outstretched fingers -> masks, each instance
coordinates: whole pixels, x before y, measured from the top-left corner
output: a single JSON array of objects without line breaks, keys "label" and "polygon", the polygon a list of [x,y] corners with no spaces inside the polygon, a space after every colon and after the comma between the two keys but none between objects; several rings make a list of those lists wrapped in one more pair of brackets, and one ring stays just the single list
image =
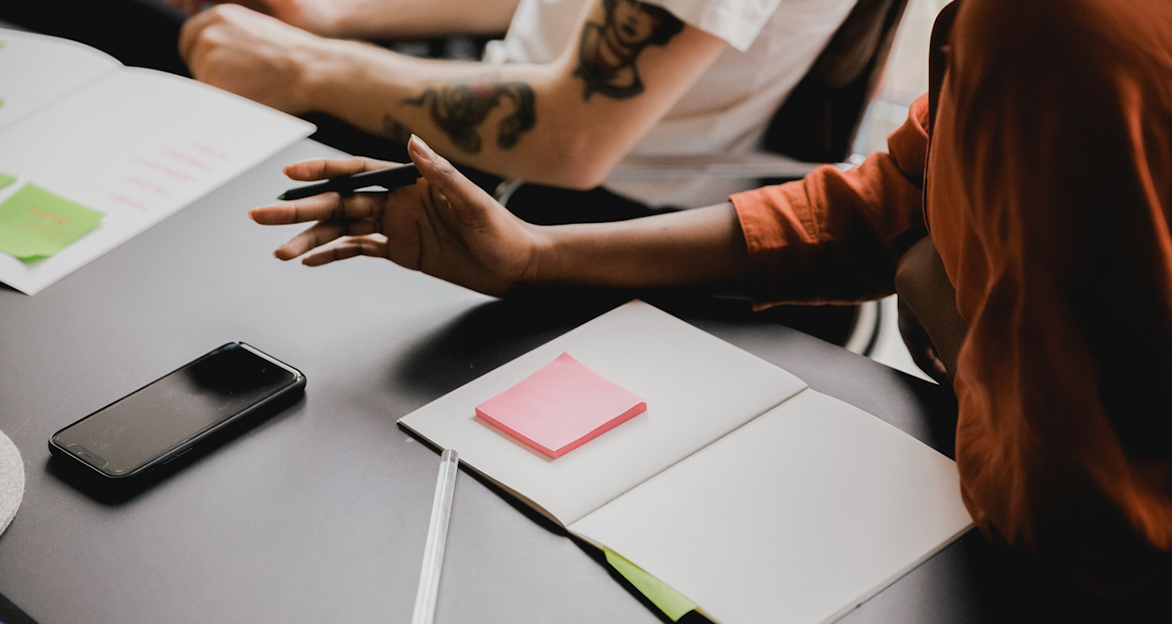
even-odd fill
[{"label": "outstretched fingers", "polygon": [[274,251],[274,256],[281,260],[290,260],[314,249],[325,245],[340,238],[349,237],[358,237],[381,232],[381,221],[370,218],[355,220],[344,220],[322,221],[305,230]]},{"label": "outstretched fingers", "polygon": [[383,169],[394,166],[399,163],[384,161],[363,157],[351,157],[342,159],[311,159],[287,165],[283,170],[286,176],[293,180],[304,181],[313,181]]},{"label": "outstretched fingers", "polygon": [[258,224],[267,225],[283,225],[316,221],[346,219],[358,219],[380,216],[383,206],[382,196],[378,194],[364,193],[344,196],[335,192],[331,192],[291,201],[282,201],[250,210],[249,217]]},{"label": "outstretched fingers", "polygon": [[336,261],[358,256],[387,257],[387,242],[385,237],[375,234],[358,237],[352,237],[318,251],[305,257],[301,262],[307,266],[320,266]]}]

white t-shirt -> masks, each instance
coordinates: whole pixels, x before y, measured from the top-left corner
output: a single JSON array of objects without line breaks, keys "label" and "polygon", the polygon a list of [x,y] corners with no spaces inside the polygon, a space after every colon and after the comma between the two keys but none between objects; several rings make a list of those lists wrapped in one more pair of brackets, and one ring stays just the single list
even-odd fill
[{"label": "white t-shirt", "polygon": [[[854,5],[856,0],[652,0],[685,22],[729,42],[729,47],[703,76],[685,93],[665,117],[646,134],[630,153],[636,155],[744,154],[755,149],[774,111],[801,79]],[[487,62],[549,63],[555,60],[578,35],[580,16],[588,0],[520,0],[505,39],[490,43],[484,56]],[[729,194],[752,187],[752,181],[717,179],[674,179],[647,181],[607,181],[606,188],[652,205],[702,206],[725,201]]]}]

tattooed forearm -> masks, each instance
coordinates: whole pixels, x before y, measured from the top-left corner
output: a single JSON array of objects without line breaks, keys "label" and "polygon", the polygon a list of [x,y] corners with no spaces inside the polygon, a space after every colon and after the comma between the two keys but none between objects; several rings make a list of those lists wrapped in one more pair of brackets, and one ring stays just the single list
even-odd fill
[{"label": "tattooed forearm", "polygon": [[533,128],[536,124],[535,97],[533,90],[527,84],[519,82],[512,82],[497,86],[503,96],[512,101],[514,106],[514,113],[501,120],[498,135],[498,145],[505,150],[515,146],[523,133]]},{"label": "tattooed forearm", "polygon": [[500,83],[485,81],[467,84],[463,83],[446,85],[439,90],[427,89],[419,97],[406,99],[401,102],[406,105],[426,107],[433,122],[444,131],[458,148],[469,153],[480,153],[482,142],[477,128],[504,99],[512,103],[513,112],[500,121],[496,144],[503,149],[510,149],[517,144],[522,134],[532,129],[536,124],[535,97],[532,88],[524,82]]},{"label": "tattooed forearm", "polygon": [[413,133],[410,128],[390,115],[383,115],[383,135],[393,141],[404,144],[408,142]]},{"label": "tattooed forearm", "polygon": [[604,0],[605,24],[588,21],[582,30],[579,48],[579,63],[573,75],[584,80],[583,98],[588,101],[595,92],[616,99],[625,99],[640,95],[645,89],[635,64],[640,53],[647,45],[664,45],[683,29],[683,22],[664,9],[635,0]]}]

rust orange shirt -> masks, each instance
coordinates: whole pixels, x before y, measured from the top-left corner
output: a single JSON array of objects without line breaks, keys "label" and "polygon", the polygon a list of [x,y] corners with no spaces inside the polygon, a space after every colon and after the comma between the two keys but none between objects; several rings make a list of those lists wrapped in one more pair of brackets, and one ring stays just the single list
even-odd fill
[{"label": "rust orange shirt", "polygon": [[956,306],[969,325],[954,379],[959,408],[956,450],[963,497],[978,526],[990,537],[1040,555],[1090,583],[1106,588],[1132,585],[1166,564],[1172,549],[1172,234],[1172,4],[1163,0],[965,0],[946,7],[934,28],[930,93],[912,105],[908,121],[889,138],[889,153],[872,155],[857,169],[844,172],[825,166],[802,181],[733,195],[758,280],[758,302],[847,302],[891,294],[897,258],[928,231],[957,292]]}]

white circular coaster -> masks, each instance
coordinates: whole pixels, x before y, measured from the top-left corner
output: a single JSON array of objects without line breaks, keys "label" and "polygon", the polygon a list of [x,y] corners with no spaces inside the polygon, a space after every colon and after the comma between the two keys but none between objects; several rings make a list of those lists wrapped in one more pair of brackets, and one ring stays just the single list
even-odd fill
[{"label": "white circular coaster", "polygon": [[0,534],[4,531],[15,516],[23,497],[25,478],[23,462],[17,448],[6,435],[0,432]]}]

